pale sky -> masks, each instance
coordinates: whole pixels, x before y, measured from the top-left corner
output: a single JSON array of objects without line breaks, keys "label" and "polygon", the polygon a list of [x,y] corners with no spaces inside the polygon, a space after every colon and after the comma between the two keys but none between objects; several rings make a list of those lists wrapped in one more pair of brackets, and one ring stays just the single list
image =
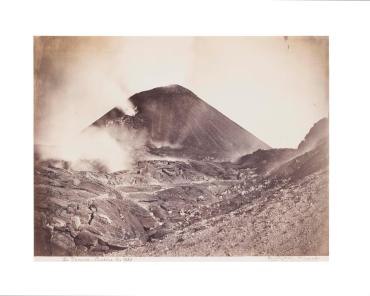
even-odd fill
[{"label": "pale sky", "polygon": [[75,134],[115,106],[120,106],[129,113],[131,112],[127,99],[135,93],[156,87],[174,84],[179,84],[189,89],[209,104],[268,144],[273,147],[296,147],[314,123],[323,117],[328,117],[328,38],[322,37],[125,37],[35,37],[35,142],[41,144],[57,144]]}]

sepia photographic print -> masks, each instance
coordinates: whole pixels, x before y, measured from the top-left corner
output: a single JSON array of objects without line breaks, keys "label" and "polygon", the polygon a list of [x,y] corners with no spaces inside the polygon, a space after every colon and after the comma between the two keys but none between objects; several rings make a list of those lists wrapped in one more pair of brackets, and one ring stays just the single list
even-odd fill
[{"label": "sepia photographic print", "polygon": [[227,37],[66,37],[34,36],[34,256],[68,257],[72,256],[128,258],[141,257],[233,257],[259,256],[329,256],[329,182],[328,178],[329,156],[329,39],[321,36]]}]

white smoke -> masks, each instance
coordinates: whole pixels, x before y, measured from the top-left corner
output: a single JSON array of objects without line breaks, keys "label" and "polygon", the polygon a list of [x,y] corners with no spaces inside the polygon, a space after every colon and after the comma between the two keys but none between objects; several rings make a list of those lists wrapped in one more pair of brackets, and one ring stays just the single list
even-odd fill
[{"label": "white smoke", "polygon": [[71,169],[80,171],[93,170],[103,170],[107,172],[111,172],[130,169],[140,154],[145,153],[144,147],[146,140],[145,132],[133,132],[128,130],[123,127],[116,128],[114,127],[104,128],[90,127],[78,136],[72,138],[62,144],[51,146],[40,146],[39,151],[42,160],[62,160],[68,162]]},{"label": "white smoke", "polygon": [[177,149],[181,149],[183,146],[181,144],[177,143],[171,143],[167,141],[157,141],[151,140],[150,143],[152,145],[156,148],[166,148]]},{"label": "white smoke", "polygon": [[[114,107],[118,107],[126,114],[132,116],[137,112],[128,99],[134,93],[158,86],[184,82],[190,70],[191,60],[190,50],[192,45],[191,39],[181,39],[171,40],[164,38],[160,40],[147,38],[75,37],[35,37],[35,141],[39,148],[37,152],[42,159],[52,159],[68,161],[73,169],[88,170],[97,163],[103,165],[109,172],[130,168],[131,164],[138,158],[138,154],[144,153],[145,134],[127,131],[123,127],[119,130],[93,128],[81,134],[81,131]],[[165,61],[156,57],[166,57]]]}]

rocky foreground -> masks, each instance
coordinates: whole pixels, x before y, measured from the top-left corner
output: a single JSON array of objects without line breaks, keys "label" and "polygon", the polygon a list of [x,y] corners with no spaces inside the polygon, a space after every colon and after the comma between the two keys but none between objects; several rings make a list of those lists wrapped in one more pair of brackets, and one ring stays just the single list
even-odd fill
[{"label": "rocky foreground", "polygon": [[275,149],[261,150],[240,159],[237,163],[190,160],[177,161],[169,160],[149,160],[137,162],[131,170],[112,173],[74,171],[61,161],[38,161],[35,166],[35,255],[40,256],[226,256],[271,255],[281,256],[328,255],[328,141],[322,139],[308,149],[284,150]]}]

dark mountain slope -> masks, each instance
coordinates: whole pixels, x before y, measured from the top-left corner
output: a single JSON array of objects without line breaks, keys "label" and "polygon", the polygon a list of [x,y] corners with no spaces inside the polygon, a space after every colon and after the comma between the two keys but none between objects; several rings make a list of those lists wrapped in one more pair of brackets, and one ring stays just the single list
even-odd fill
[{"label": "dark mountain slope", "polygon": [[199,98],[189,90],[178,85],[161,87],[135,94],[129,99],[136,109],[138,113],[132,117],[125,114],[117,108],[113,109],[91,125],[96,126],[123,125],[130,128],[147,130],[148,136],[148,143],[153,154],[181,157],[186,157],[194,159],[212,158],[217,159],[229,159],[242,154],[251,153],[259,149],[266,149],[271,148],[249,132],[245,130]]},{"label": "dark mountain slope", "polygon": [[288,178],[288,177],[294,180],[304,178],[304,177],[324,169],[327,169],[329,164],[329,123],[328,118],[324,118],[316,122],[313,126],[305,137],[305,138],[299,145],[297,151],[296,149],[295,157],[283,162],[272,171],[271,175]]},{"label": "dark mountain slope", "polygon": [[310,150],[314,148],[320,144],[320,142],[324,141],[328,138],[329,130],[329,122],[328,118],[322,118],[322,119],[315,123],[308,133],[305,137],[303,141],[301,141],[298,147],[298,150],[302,152]]},{"label": "dark mountain slope", "polygon": [[287,176],[291,176],[295,173],[297,177],[310,174],[328,165],[328,149],[329,141],[328,118],[323,118],[314,124],[305,137],[300,143],[297,149],[280,149],[258,150],[253,153],[242,156],[233,166],[237,168],[255,168],[258,173],[270,173]]},{"label": "dark mountain slope", "polygon": [[298,154],[298,156],[288,161],[283,163],[275,168],[270,174],[270,175],[281,178],[290,178],[293,180],[297,180],[319,171],[328,168],[329,160],[329,144],[327,140],[323,140],[313,149],[308,151],[302,154]]}]

